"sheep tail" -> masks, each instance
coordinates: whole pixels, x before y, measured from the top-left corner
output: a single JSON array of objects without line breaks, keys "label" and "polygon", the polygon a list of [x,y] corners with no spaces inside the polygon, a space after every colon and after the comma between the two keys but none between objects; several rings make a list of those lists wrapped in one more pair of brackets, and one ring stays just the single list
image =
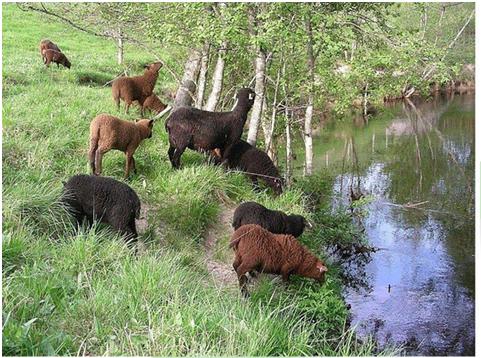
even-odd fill
[{"label": "sheep tail", "polygon": [[239,237],[231,241],[229,245],[229,248],[234,248],[232,249],[236,250],[240,241],[242,237],[243,236]]}]

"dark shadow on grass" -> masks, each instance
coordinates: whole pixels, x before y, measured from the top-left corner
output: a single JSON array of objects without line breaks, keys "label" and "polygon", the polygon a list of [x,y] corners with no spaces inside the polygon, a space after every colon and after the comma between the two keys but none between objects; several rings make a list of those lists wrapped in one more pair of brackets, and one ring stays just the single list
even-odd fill
[{"label": "dark shadow on grass", "polygon": [[81,72],[77,74],[77,83],[81,85],[92,87],[103,87],[104,85],[108,86],[112,86],[111,85],[110,81],[112,80],[112,75],[96,72]]}]

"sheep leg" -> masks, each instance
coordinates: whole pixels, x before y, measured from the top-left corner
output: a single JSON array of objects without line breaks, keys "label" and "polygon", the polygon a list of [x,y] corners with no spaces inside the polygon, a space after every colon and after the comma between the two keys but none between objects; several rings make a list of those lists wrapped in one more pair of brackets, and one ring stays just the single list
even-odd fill
[{"label": "sheep leg", "polygon": [[89,154],[88,154],[91,170],[93,175],[94,173],[95,175],[95,156],[96,150],[95,145],[91,144],[91,149],[90,147]]},{"label": "sheep leg", "polygon": [[100,175],[102,171],[102,155],[107,151],[100,148],[98,148],[95,153],[95,170],[94,175]]},{"label": "sheep leg", "polygon": [[240,289],[245,298],[249,297],[249,293],[248,293],[246,285],[248,280],[246,274],[249,270],[250,272],[250,267],[246,264],[245,263],[241,263],[237,268],[236,272],[238,277]]},{"label": "sheep leg", "polygon": [[176,148],[175,153],[174,151],[173,157],[171,161],[173,168],[178,169],[180,166],[180,159],[187,146],[182,146],[184,147],[180,147]]},{"label": "sheep leg", "polygon": [[132,167],[135,174],[137,174],[137,171],[134,157],[132,155],[131,161],[132,159]]},{"label": "sheep leg", "polygon": [[242,261],[241,262],[241,257],[236,255],[235,259],[233,263],[233,267],[236,272],[237,272],[237,269],[240,265]]},{"label": "sheep leg", "polygon": [[169,148],[168,153],[169,159],[173,166],[173,155],[175,151],[175,147],[172,146],[172,144]]},{"label": "sheep leg", "polygon": [[261,191],[259,186],[258,179],[256,176],[249,176],[252,182],[254,193],[255,191],[257,193]]},{"label": "sheep leg", "polygon": [[124,174],[124,178],[127,179],[130,173],[131,168],[132,164],[133,157],[133,153],[128,150],[126,153],[126,165]]},{"label": "sheep leg", "polygon": [[281,273],[283,281],[286,283],[289,281],[289,278],[292,271],[292,268],[290,266],[284,265],[281,268]]},{"label": "sheep leg", "polygon": [[128,114],[131,103],[127,101],[124,103],[126,103],[125,106],[125,113]]}]

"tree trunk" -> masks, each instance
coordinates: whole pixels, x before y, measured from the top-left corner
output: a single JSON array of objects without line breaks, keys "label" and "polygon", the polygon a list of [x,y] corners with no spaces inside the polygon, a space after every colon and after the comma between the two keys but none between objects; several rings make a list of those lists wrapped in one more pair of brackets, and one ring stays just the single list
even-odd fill
[{"label": "tree trunk", "polygon": [[308,101],[306,110],[304,127],[305,157],[305,166],[304,175],[312,175],[313,158],[312,137],[312,118],[313,114],[314,92],[314,78],[315,60],[313,46],[313,42],[312,25],[310,15],[309,16],[306,21],[306,32],[308,37],[307,46],[308,74],[309,87]]},{"label": "tree trunk", "polygon": [[286,145],[286,178],[285,176],[287,187],[291,187],[292,169],[292,161],[293,157],[292,148],[291,127],[289,114],[288,111],[287,98],[286,101],[285,113],[285,117]]},{"label": "tree trunk", "polygon": [[221,47],[218,51],[217,63],[213,74],[212,81],[212,89],[204,109],[208,111],[214,111],[219,100],[223,85],[223,78],[225,63],[224,57],[226,52],[227,42],[223,40]]},{"label": "tree trunk", "polygon": [[252,109],[248,133],[247,142],[252,145],[256,144],[260,118],[262,113],[264,99],[265,83],[266,54],[262,49],[258,48],[255,64],[256,63],[255,91],[256,95]]},{"label": "tree trunk", "polygon": [[200,62],[200,55],[199,51],[195,50],[191,50],[188,58],[185,64],[183,78],[180,86],[177,92],[173,105],[174,109],[181,106],[191,106],[194,99],[195,88],[196,86],[194,81],[196,76],[195,76],[199,66]]},{"label": "tree trunk", "polygon": [[210,45],[207,43],[204,47],[202,52],[202,56],[200,66],[200,70],[198,79],[197,94],[197,98],[196,102],[197,108],[202,109],[203,105],[207,74],[209,58],[209,49]]},{"label": "tree trunk", "polygon": [[[277,110],[277,99],[280,80],[281,71],[281,67],[279,67],[276,80],[274,92],[274,96],[272,106],[272,110],[270,123],[267,123],[267,120],[263,121],[263,128],[267,153],[272,160],[274,161],[276,154],[274,149],[273,138],[274,131],[275,127]],[[264,108],[267,108],[266,102],[264,100]]]},{"label": "tree trunk", "polygon": [[124,51],[123,34],[121,29],[118,30],[117,47],[117,51],[118,49],[117,56],[118,64],[121,65],[123,64],[124,60]]},{"label": "tree trunk", "polygon": [[313,159],[312,135],[312,126],[313,104],[314,100],[312,92],[310,93],[308,99],[308,104],[306,109],[304,130],[305,142],[305,169],[304,174],[308,176],[312,175]]}]

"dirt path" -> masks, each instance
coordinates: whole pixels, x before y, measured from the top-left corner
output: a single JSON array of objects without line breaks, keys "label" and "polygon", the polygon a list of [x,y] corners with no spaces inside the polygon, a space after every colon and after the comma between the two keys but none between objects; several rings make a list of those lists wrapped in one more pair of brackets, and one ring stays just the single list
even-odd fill
[{"label": "dirt path", "polygon": [[228,246],[233,230],[232,226],[231,226],[234,209],[221,204],[220,214],[219,212],[218,220],[209,227],[206,233],[204,245],[205,249],[206,265],[208,270],[212,275],[215,281],[221,286],[226,286],[237,285],[237,277],[232,267],[232,263],[233,253]]}]

